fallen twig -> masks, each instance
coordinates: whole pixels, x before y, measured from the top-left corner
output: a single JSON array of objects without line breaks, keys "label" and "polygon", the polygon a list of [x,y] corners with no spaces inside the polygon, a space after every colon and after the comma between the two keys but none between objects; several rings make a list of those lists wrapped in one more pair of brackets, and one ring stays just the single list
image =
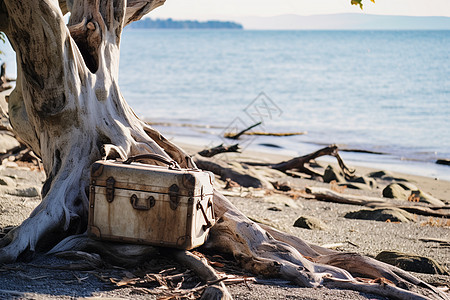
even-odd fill
[{"label": "fallen twig", "polygon": [[235,144],[230,146],[223,146],[223,144],[220,145],[209,149],[207,149],[203,150],[197,153],[200,155],[204,157],[212,157],[218,154],[223,153],[230,152],[234,152],[239,153],[239,144]]},{"label": "fallen twig", "polygon": [[246,135],[250,135],[265,136],[275,136],[279,137],[290,136],[303,135],[307,134],[307,131],[299,132],[292,132],[280,133],[266,132],[255,131],[251,132],[246,132],[242,134]]},{"label": "fallen twig", "polygon": [[238,133],[226,133],[225,132],[224,137],[231,139],[235,139],[235,140],[239,139],[240,136],[244,134],[248,131],[262,124],[262,122],[257,122],[259,123],[254,124],[243,130]]}]

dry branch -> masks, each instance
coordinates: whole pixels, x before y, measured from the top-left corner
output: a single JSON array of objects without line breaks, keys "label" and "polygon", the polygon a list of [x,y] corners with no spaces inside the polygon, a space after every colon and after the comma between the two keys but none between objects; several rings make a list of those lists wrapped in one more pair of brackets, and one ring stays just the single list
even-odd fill
[{"label": "dry branch", "polygon": [[271,136],[282,137],[289,136],[304,135],[308,133],[306,131],[300,132],[288,132],[280,133],[268,132],[255,131],[251,132],[246,132],[242,134],[246,135],[263,136]]},{"label": "dry branch", "polygon": [[320,149],[312,153],[275,164],[271,163],[267,163],[249,162],[245,164],[256,166],[266,166],[270,168],[275,169],[290,175],[292,171],[294,172],[298,171],[309,175],[321,177],[324,176],[306,166],[306,164],[319,157],[329,155],[333,156],[337,159],[338,163],[344,174],[347,179],[352,178],[355,171],[348,168],[343,161],[338,152],[338,146],[333,145]]},{"label": "dry branch", "polygon": [[344,194],[324,188],[312,187],[307,187],[306,192],[314,196],[318,200],[345,204],[360,205],[375,208],[395,207],[415,214],[426,216],[450,218],[450,208],[447,206],[442,207],[424,206],[426,205],[420,206],[417,204],[414,206],[400,205],[393,203],[388,199],[384,198],[371,197],[358,195]]},{"label": "dry branch", "polygon": [[211,148],[203,150],[197,153],[201,156],[206,157],[212,157],[218,154],[223,153],[232,152],[239,153],[239,144],[229,145],[231,146],[224,146],[222,143],[221,145]]},{"label": "dry branch", "polygon": [[194,160],[197,166],[201,169],[210,171],[217,175],[224,181],[230,180],[235,182],[242,186],[247,187],[260,188],[267,187],[266,183],[258,177],[243,170],[238,170],[229,165],[225,162],[218,160],[212,160],[205,158],[201,158],[195,155]]},{"label": "dry branch", "polygon": [[226,133],[225,132],[224,137],[231,139],[233,139],[237,140],[241,136],[250,130],[262,124],[262,122],[258,122],[258,123],[252,125],[237,133]]}]

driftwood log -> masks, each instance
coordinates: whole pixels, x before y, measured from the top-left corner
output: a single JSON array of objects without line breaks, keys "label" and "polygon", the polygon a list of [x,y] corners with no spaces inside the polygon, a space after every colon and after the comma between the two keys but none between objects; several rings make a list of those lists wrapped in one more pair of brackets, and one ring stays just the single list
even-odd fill
[{"label": "driftwood log", "polygon": [[[183,167],[194,167],[194,163],[186,153],[137,117],[122,97],[118,85],[120,42],[123,27],[137,20],[164,3],[164,0],[0,0],[0,30],[5,32],[17,55],[17,84],[9,99],[10,121],[15,132],[42,160],[47,178],[42,190],[42,202],[23,223],[0,240],[0,264],[15,261],[20,255],[48,249],[62,240],[60,244],[71,245],[65,237],[85,232],[87,227],[89,170],[94,161],[104,158],[121,158],[148,153],[156,153],[175,160]],[[311,246],[299,239],[270,229],[265,229],[248,219],[223,196],[215,193],[215,208],[219,219],[211,231],[211,237],[206,246],[217,251],[231,253],[240,263],[242,267],[256,274],[286,278],[302,286],[312,287],[321,285],[367,291],[400,299],[446,299],[445,295],[421,281],[394,267],[357,255],[337,253]],[[355,273],[374,279],[385,278],[369,282],[359,281],[350,274]],[[68,26],[64,23],[63,14],[71,12]],[[196,273],[209,274],[200,266]],[[189,254],[177,253],[187,261]],[[306,259],[302,253],[314,258],[313,261]],[[219,297],[229,297],[225,290]],[[136,247],[130,246],[127,251],[133,252]],[[191,267],[202,265],[191,261]]]},{"label": "driftwood log", "polygon": [[336,158],[341,169],[346,179],[349,179],[353,177],[354,170],[349,169],[345,164],[338,152],[338,146],[334,145],[328,146],[306,155],[301,156],[285,161],[277,163],[267,163],[247,161],[241,163],[245,168],[236,168],[235,166],[229,165],[226,161],[218,159],[208,159],[220,153],[229,152],[237,152],[237,145],[226,147],[220,146],[204,150],[194,156],[194,161],[201,169],[208,170],[218,175],[224,181],[230,180],[244,187],[263,188],[271,188],[270,180],[266,179],[255,171],[250,167],[265,167],[282,172],[288,175],[295,175],[299,173],[305,174],[316,177],[323,177],[323,175],[307,166],[318,157],[330,155]]},{"label": "driftwood log", "polygon": [[400,205],[389,202],[390,199],[348,194],[344,194],[325,188],[310,187],[306,188],[306,192],[311,195],[317,200],[337,203],[359,205],[374,208],[379,208],[394,207],[419,215],[443,218],[450,218],[450,206],[419,205],[415,202],[414,205]]}]

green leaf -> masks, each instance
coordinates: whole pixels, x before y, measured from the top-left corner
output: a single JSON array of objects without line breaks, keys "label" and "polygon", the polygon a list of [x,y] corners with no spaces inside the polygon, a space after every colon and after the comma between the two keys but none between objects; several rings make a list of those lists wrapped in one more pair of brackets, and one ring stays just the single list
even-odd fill
[{"label": "green leaf", "polygon": [[[362,0],[351,0],[351,4],[354,5],[359,5],[359,6],[361,10],[363,9],[363,5]],[[375,3],[375,0],[369,0],[374,3]]]},{"label": "green leaf", "polygon": [[354,5],[359,5],[361,10],[363,9],[363,5],[362,0],[351,0],[351,4]]}]

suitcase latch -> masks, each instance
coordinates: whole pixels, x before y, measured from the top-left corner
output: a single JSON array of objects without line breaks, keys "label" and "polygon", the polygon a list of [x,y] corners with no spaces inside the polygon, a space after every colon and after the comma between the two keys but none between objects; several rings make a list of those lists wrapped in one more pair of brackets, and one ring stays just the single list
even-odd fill
[{"label": "suitcase latch", "polygon": [[176,210],[180,201],[179,198],[178,191],[179,193],[179,187],[175,184],[174,184],[170,186],[169,190],[170,206],[172,210]]},{"label": "suitcase latch", "polygon": [[[197,204],[197,210],[201,210],[201,212],[205,220],[206,223],[207,224],[202,226],[203,231],[205,231],[213,226],[215,224],[212,224],[210,220],[209,220],[205,211],[201,203],[201,201],[200,200]],[[211,208],[212,210],[213,208],[212,203],[210,199],[207,204],[207,209]]]},{"label": "suitcase latch", "polygon": [[114,188],[115,180],[113,177],[109,177],[106,181],[106,198],[109,203],[111,203],[114,199]]}]

